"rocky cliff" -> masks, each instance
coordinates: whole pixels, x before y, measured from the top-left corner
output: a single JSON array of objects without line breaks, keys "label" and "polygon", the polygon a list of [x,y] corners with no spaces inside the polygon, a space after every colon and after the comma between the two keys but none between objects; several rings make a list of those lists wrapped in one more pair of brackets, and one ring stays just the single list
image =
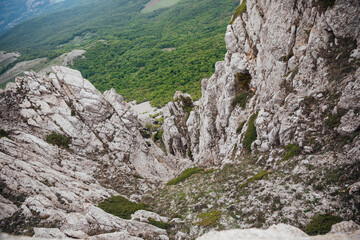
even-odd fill
[{"label": "rocky cliff", "polygon": [[173,199],[164,207],[157,206],[157,211],[180,213],[186,216],[190,229],[182,228],[195,236],[207,229],[193,222],[201,223],[205,214],[218,214],[214,226],[220,230],[222,225],[231,228],[265,227],[281,222],[286,222],[298,226],[304,226],[317,214],[328,212],[359,221],[359,194],[354,192],[359,181],[360,145],[360,87],[360,1],[310,1],[288,0],[284,1],[244,0],[240,4],[225,34],[227,51],[224,61],[216,63],[214,75],[202,81],[202,98],[194,103],[187,94],[176,93],[173,100],[164,109],[163,140],[170,155],[189,158],[198,166],[209,167],[220,166],[214,173],[199,175],[173,189],[165,187],[159,190],[155,202]]},{"label": "rocky cliff", "polygon": [[[213,77],[202,80],[202,98],[194,103],[190,95],[177,92],[174,99],[163,108],[164,122],[160,131],[150,138],[153,131],[149,128],[145,139],[136,112],[113,90],[100,93],[76,71],[63,67],[54,67],[50,76],[41,76],[33,72],[27,72],[24,77],[18,77],[15,84],[8,84],[5,91],[0,90],[0,166],[0,228],[6,232],[41,237],[107,239],[193,239],[209,231],[236,228],[266,228],[274,224],[287,223],[304,229],[313,217],[321,214],[337,220],[352,220],[359,224],[360,132],[360,4],[358,0],[316,1],[288,0],[284,1],[242,0],[226,32],[225,39],[227,50],[224,61],[217,62]],[[136,212],[130,221],[109,214],[97,207],[98,203],[114,195],[121,195],[136,202],[145,202],[154,211],[173,219],[164,218],[152,212]],[[202,239],[216,239],[220,236],[257,235],[290,236],[293,231],[300,240],[308,237],[304,232],[280,225],[266,230],[235,231],[205,235]],[[164,183],[189,166],[204,167],[194,169],[191,177],[183,177],[174,185]],[[351,223],[352,228],[338,238],[353,239],[358,237],[358,225]],[[167,231],[149,224],[149,217],[169,223]]]},{"label": "rocky cliff", "polygon": [[102,94],[97,90],[77,71],[62,67],[54,67],[52,75],[44,77],[28,71],[24,77],[17,78],[15,84],[8,84],[5,91],[0,92],[1,124],[2,129],[0,141],[1,189],[1,228],[8,232],[27,233],[26,229],[34,226],[57,227],[71,237],[82,237],[103,232],[123,231],[124,237],[144,235],[155,236],[164,234],[164,231],[140,222],[123,220],[108,214],[96,207],[97,203],[113,195],[125,195],[136,201],[141,199],[141,194],[151,189],[159,183],[173,177],[176,169],[181,167],[175,158],[168,157],[164,160],[165,154],[150,141],[145,141],[140,134],[137,117],[128,104],[113,89]]},{"label": "rocky cliff", "polygon": [[[185,152],[191,152],[193,157],[198,163],[207,165],[220,164],[233,159],[246,149],[250,151],[271,152],[290,143],[298,144],[304,153],[312,153],[331,148],[344,138],[353,138],[358,133],[360,124],[359,107],[359,91],[360,77],[359,73],[360,9],[358,1],[298,1],[294,0],[276,1],[249,0],[243,1],[227,30],[225,37],[227,52],[224,61],[217,63],[214,75],[209,79],[202,80],[202,97],[195,108],[187,118],[185,113],[181,113],[184,119],[176,122],[171,120],[171,115],[178,119],[178,109],[183,108],[183,102],[175,101],[167,105],[166,110],[165,128],[168,133],[164,140],[168,149],[173,148],[173,154],[183,157]],[[253,141],[243,143],[252,115],[257,133]],[[183,139],[181,144],[173,144],[173,139]],[[358,145],[356,138],[352,146]],[[244,122],[242,129],[237,129]]]}]

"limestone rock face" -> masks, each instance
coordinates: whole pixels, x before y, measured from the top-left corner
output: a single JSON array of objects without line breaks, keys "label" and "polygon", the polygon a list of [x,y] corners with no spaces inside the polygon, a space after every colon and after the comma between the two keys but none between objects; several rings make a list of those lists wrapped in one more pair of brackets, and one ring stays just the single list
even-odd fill
[{"label": "limestone rock face", "polygon": [[[139,125],[136,115],[125,101],[113,89],[102,94],[76,71],[63,67],[53,67],[53,73],[47,78],[28,71],[24,77],[16,78],[16,84],[9,84],[6,90],[0,93],[0,117],[3,130],[8,131],[9,137],[0,137],[0,181],[1,187],[0,208],[1,230],[13,227],[12,232],[22,233],[28,224],[35,221],[35,226],[53,227],[52,231],[41,228],[34,228],[35,237],[66,237],[84,238],[101,233],[118,232],[111,238],[120,239],[120,235],[125,239],[141,236],[156,237],[166,235],[166,231],[145,223],[134,220],[124,220],[107,213],[96,207],[97,203],[113,195],[123,194],[133,198],[132,194],[140,194],[154,187],[157,183],[173,177],[177,167],[176,161],[170,157],[165,158],[163,152],[154,145],[148,146],[138,131]],[[50,144],[45,140],[52,131],[67,137],[71,140],[67,147],[60,147]],[[106,237],[99,237],[93,239],[111,239]],[[111,187],[117,191],[106,188]]]},{"label": "limestone rock face", "polygon": [[[228,25],[225,37],[227,51],[224,61],[216,63],[214,76],[202,81],[202,97],[184,124],[184,112],[173,111],[175,103],[169,103],[166,108],[170,114],[165,115],[164,141],[167,146],[173,146],[176,138],[176,149],[188,149],[196,163],[206,165],[221,164],[232,160],[243,151],[244,136],[248,126],[250,116],[257,113],[255,124],[257,135],[251,146],[253,151],[266,152],[291,143],[297,144],[308,152],[312,152],[317,146],[330,144],[329,137],[338,134],[349,137],[359,132],[359,93],[360,72],[358,55],[360,39],[360,2],[355,0],[337,0],[333,6],[327,7],[314,1],[298,1],[294,0],[278,1],[248,0],[246,4],[246,10],[237,17],[232,25]],[[184,150],[175,150],[172,154],[184,156]],[[242,122],[246,122],[241,132],[236,131]],[[235,102],[242,97],[242,102]],[[250,76],[247,81],[244,76]],[[176,123],[173,119],[179,119]]]},{"label": "limestone rock face", "polygon": [[191,145],[191,141],[194,139],[190,137],[187,125],[187,121],[189,118],[190,112],[193,108],[194,104],[190,96],[177,91],[174,97],[174,101],[170,102],[163,108],[164,119],[163,130],[164,128],[163,140],[165,144],[167,152],[172,155],[184,158],[188,157],[191,158],[189,150]]},{"label": "limestone rock face", "polygon": [[[354,240],[360,238],[360,232],[357,227],[357,230],[351,229],[347,229],[347,231],[337,231],[336,229],[338,224],[334,225],[331,232],[329,234],[323,235],[314,236],[310,237],[299,229],[285,224],[277,224],[279,225],[274,225],[269,228],[265,230],[252,228],[253,229],[226,230],[228,231],[212,232],[208,233],[196,239],[199,240],[215,240],[219,239],[240,240],[262,240],[273,239],[284,240],[288,239],[299,240],[324,240],[328,239],[339,240]],[[345,225],[348,223],[338,223]],[[341,229],[344,230],[344,228]]]}]

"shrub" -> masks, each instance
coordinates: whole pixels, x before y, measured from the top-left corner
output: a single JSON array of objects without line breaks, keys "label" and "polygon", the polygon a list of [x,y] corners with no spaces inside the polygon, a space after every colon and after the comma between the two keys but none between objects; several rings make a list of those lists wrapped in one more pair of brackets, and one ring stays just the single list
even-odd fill
[{"label": "shrub", "polygon": [[114,196],[110,198],[109,198],[98,204],[98,207],[102,209],[106,212],[114,215],[124,219],[131,219],[131,214],[132,214],[139,210],[146,210],[148,209],[147,205],[140,203],[140,204],[130,201],[125,198],[121,196]]},{"label": "shrub", "polygon": [[238,93],[242,91],[248,91],[249,89],[249,85],[252,79],[251,75],[248,73],[242,73],[240,72],[235,74],[235,82],[234,80],[235,87],[235,91]]},{"label": "shrub", "polygon": [[255,121],[257,117],[257,114],[254,114],[250,117],[248,127],[245,133],[243,141],[243,146],[249,154],[250,152],[251,154],[251,146],[252,142],[254,142],[257,138],[257,134],[255,125]]},{"label": "shrub", "polygon": [[183,104],[185,111],[189,113],[194,109],[194,107],[192,99],[189,97],[187,97],[181,96],[181,100]]},{"label": "shrub", "polygon": [[192,175],[201,172],[205,170],[202,168],[195,167],[193,168],[189,168],[185,170],[177,177],[171,180],[166,184],[169,185],[174,185],[180,182],[182,182],[184,181]]},{"label": "shrub", "polygon": [[237,94],[233,102],[233,107],[234,107],[239,104],[241,106],[239,107],[245,108],[246,106],[247,101],[249,97],[252,94],[249,92],[244,92]]},{"label": "shrub", "polygon": [[139,128],[139,131],[142,136],[142,137],[147,139],[151,137],[151,134],[149,130],[145,128],[141,128],[140,130]]},{"label": "shrub", "polygon": [[300,152],[299,145],[295,144],[288,144],[286,147],[286,152],[281,161],[284,161],[289,159],[295,156],[300,154]]},{"label": "shrub", "polygon": [[169,224],[161,221],[157,221],[152,218],[148,218],[149,224],[150,224],[162,229],[166,229],[165,230],[169,228]]},{"label": "shrub", "polygon": [[252,78],[250,74],[248,73],[236,73],[234,77],[235,78],[234,82],[234,86],[236,94],[236,95],[233,101],[232,106],[234,107],[238,104],[243,108],[247,107],[246,106],[247,101],[251,95],[251,92],[249,92],[249,85],[251,81]]},{"label": "shrub", "polygon": [[164,117],[160,117],[156,119],[157,122],[162,123],[164,122]]},{"label": "shrub", "polygon": [[246,1],[247,0],[243,0],[242,2],[237,8],[230,22],[230,24],[233,24],[236,18],[246,11],[247,10]]},{"label": "shrub", "polygon": [[236,133],[239,134],[240,134],[242,130],[244,125],[245,125],[246,121],[242,121],[244,122],[241,122],[236,130]]},{"label": "shrub", "polygon": [[282,56],[279,60],[283,62],[288,62],[290,58],[294,56],[293,51],[291,51],[288,55],[284,56]]},{"label": "shrub", "polygon": [[322,12],[326,11],[328,7],[333,7],[336,1],[337,0],[318,0],[315,2],[313,2],[313,6],[318,7],[319,7],[319,11]]},{"label": "shrub", "polygon": [[313,217],[312,219],[308,224],[305,229],[305,232],[309,235],[313,236],[314,235],[325,234],[331,231],[331,226],[342,221],[342,218],[338,216],[334,216],[329,214],[323,214]]},{"label": "shrub", "polygon": [[8,139],[9,132],[2,129],[0,129],[0,138],[5,137],[7,137]]},{"label": "shrub", "polygon": [[155,141],[153,142],[162,141],[162,138],[164,131],[162,128],[161,130],[157,131],[155,135],[154,136],[153,140]]},{"label": "shrub", "polygon": [[193,159],[193,155],[191,149],[191,147],[188,147],[187,155],[192,161]]},{"label": "shrub", "polygon": [[200,213],[198,217],[203,220],[200,220],[202,221],[196,223],[196,224],[201,226],[208,227],[208,226],[212,227],[216,226],[219,222],[219,218],[220,219],[222,215],[222,211],[213,210],[207,213]]},{"label": "shrub", "polygon": [[71,138],[65,135],[60,134],[55,132],[50,133],[52,134],[47,135],[46,139],[46,143],[47,142],[53,145],[57,145],[59,147],[68,148],[70,143],[71,143]]},{"label": "shrub", "polygon": [[246,187],[249,183],[253,181],[257,181],[262,179],[271,173],[272,172],[262,171],[258,173],[252,177],[247,179],[240,187],[241,189]]},{"label": "shrub", "polygon": [[327,119],[325,121],[327,125],[331,128],[334,128],[339,126],[340,124],[340,120],[342,116],[343,115],[337,114],[333,115],[332,113],[329,113]]}]

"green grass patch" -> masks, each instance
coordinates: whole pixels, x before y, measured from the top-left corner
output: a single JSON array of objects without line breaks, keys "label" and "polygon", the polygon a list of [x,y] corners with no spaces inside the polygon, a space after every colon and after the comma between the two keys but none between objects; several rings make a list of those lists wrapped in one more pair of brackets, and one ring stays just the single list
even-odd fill
[{"label": "green grass patch", "polygon": [[10,132],[3,130],[5,129],[0,129],[0,138],[7,137],[8,139],[9,133]]},{"label": "green grass patch", "polygon": [[248,0],[243,0],[241,4],[239,5],[234,14],[230,22],[230,24],[233,24],[237,17],[238,17],[247,10],[246,1]]},{"label": "green grass patch", "polygon": [[331,226],[342,221],[342,218],[338,216],[334,216],[329,214],[323,214],[313,217],[312,219],[308,224],[305,229],[305,231],[307,234],[312,236],[321,234],[322,235],[327,233],[331,231]]},{"label": "green grass patch", "polygon": [[157,221],[152,218],[148,218],[149,224],[150,224],[162,229],[166,229],[165,230],[169,228],[169,224],[161,221]]},{"label": "green grass patch", "polygon": [[46,140],[46,142],[51,143],[49,144],[55,145],[59,147],[68,148],[70,143],[71,143],[71,138],[65,135],[60,134],[55,132],[50,133],[52,134],[47,135]]},{"label": "green grass patch", "polygon": [[184,181],[192,175],[198,173],[202,172],[205,170],[202,168],[195,167],[193,168],[189,168],[185,170],[177,177],[171,180],[166,184],[169,185],[176,185],[176,184]]},{"label": "green grass patch", "polygon": [[250,117],[248,127],[245,133],[243,141],[243,146],[248,153],[251,153],[251,146],[252,142],[254,142],[257,138],[257,134],[255,125],[255,121],[257,117],[257,113],[255,114],[254,114]]},{"label": "green grass patch", "polygon": [[246,121],[242,121],[244,122],[241,122],[236,130],[236,133],[239,134],[240,134],[243,128],[246,123]]},{"label": "green grass patch", "polygon": [[114,215],[124,219],[131,219],[131,214],[132,214],[139,210],[147,210],[148,206],[144,204],[140,203],[139,204],[128,200],[125,198],[121,196],[114,196],[110,198],[105,200],[104,201],[99,203],[98,206],[100,208],[106,212]]},{"label": "green grass patch", "polygon": [[212,227],[216,226],[219,222],[220,219],[222,215],[222,211],[214,210],[211,211],[206,213],[200,213],[198,217],[202,220],[196,223],[196,225],[198,225],[206,227]]},{"label": "green grass patch", "polygon": [[288,144],[286,147],[286,152],[281,161],[284,161],[289,159],[295,156],[300,154],[300,149],[298,144]]},{"label": "green grass patch", "polygon": [[235,98],[233,102],[233,107],[234,107],[239,104],[240,107],[245,108],[246,106],[247,101],[251,95],[251,93],[249,92],[244,92],[237,94],[237,96]]},{"label": "green grass patch", "polygon": [[264,178],[272,172],[264,171],[262,171],[258,173],[252,177],[247,179],[240,187],[242,189],[246,187],[249,183],[253,181],[257,181],[262,179]]}]

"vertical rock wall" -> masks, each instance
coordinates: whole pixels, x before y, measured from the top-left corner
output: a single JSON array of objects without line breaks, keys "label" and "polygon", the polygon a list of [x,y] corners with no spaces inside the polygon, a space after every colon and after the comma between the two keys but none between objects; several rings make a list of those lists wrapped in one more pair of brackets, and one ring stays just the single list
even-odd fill
[{"label": "vertical rock wall", "polygon": [[[283,1],[247,0],[245,9],[227,29],[225,39],[227,50],[224,61],[218,62],[213,77],[202,80],[202,96],[186,121],[177,123],[177,129],[187,129],[187,131],[178,131],[172,126],[170,132],[166,119],[164,128],[169,136],[164,143],[169,146],[169,139],[181,138],[190,139],[191,144],[190,151],[185,143],[182,150],[175,151],[174,155],[180,156],[177,152],[190,152],[197,163],[206,165],[219,164],[231,160],[237,155],[244,151],[244,135],[248,128],[250,115],[258,114],[255,122],[257,138],[250,147],[254,151],[266,152],[291,143],[298,144],[305,152],[314,152],[321,146],[328,146],[337,141],[337,135],[343,137],[356,135],[360,126],[359,106],[360,62],[359,46],[360,40],[360,2],[355,0],[338,0],[328,6],[324,1],[310,1],[288,0]],[[241,132],[235,130],[246,120]],[[251,77],[250,83],[245,81],[249,73]],[[172,109],[172,103],[165,108]],[[187,132],[186,136],[181,132]],[[335,123],[331,124],[335,118]]]}]

